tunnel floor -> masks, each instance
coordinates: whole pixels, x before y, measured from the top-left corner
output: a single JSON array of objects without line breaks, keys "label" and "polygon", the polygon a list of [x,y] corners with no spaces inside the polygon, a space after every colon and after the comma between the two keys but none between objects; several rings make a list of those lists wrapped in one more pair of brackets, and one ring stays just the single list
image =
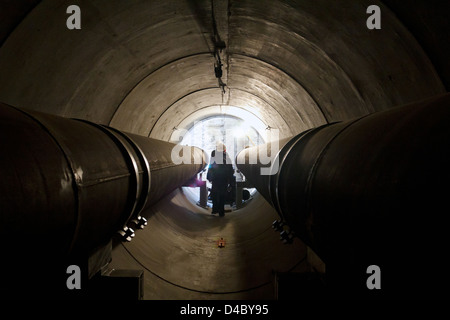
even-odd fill
[{"label": "tunnel floor", "polygon": [[[279,233],[272,230],[271,223],[279,217],[272,207],[257,193],[254,197],[244,208],[226,213],[225,218],[212,215],[210,210],[202,208],[192,203],[182,189],[177,189],[144,214],[148,219],[148,225],[143,229],[137,231],[134,239],[130,242],[124,242],[114,248],[110,267],[116,269],[137,269],[144,270],[144,300],[161,299],[272,299],[276,297],[274,272],[300,272],[307,271],[309,267],[306,257],[308,249],[298,238],[290,245],[283,244],[279,238]],[[218,242],[222,237],[225,243],[223,248],[219,248]]]}]

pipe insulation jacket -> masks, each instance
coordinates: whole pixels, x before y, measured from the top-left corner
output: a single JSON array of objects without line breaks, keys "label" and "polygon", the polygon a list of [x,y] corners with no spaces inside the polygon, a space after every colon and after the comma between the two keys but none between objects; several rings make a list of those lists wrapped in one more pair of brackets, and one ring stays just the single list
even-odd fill
[{"label": "pipe insulation jacket", "polygon": [[19,109],[0,103],[0,134],[2,146],[0,196],[1,211],[0,233],[3,239],[16,238],[4,246],[11,252],[37,250],[61,257],[81,253],[86,253],[110,239],[112,235],[134,217],[138,216],[164,196],[181,186],[205,168],[206,163],[204,151],[195,147],[188,147],[191,153],[191,163],[174,164],[172,154],[175,144],[120,131],[110,127],[83,120],[69,119],[53,115]]}]

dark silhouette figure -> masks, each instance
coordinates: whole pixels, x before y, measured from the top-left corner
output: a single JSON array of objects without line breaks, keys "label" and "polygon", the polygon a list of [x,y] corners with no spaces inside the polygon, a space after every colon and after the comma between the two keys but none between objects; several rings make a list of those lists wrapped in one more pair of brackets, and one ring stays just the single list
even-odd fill
[{"label": "dark silhouette figure", "polygon": [[234,170],[231,161],[226,152],[226,147],[222,145],[212,151],[211,155],[211,159],[207,175],[207,179],[212,183],[211,196],[213,205],[212,210],[212,214],[218,213],[222,218],[225,212],[224,207],[227,197],[227,193],[231,188],[231,184],[233,180],[234,174]]}]

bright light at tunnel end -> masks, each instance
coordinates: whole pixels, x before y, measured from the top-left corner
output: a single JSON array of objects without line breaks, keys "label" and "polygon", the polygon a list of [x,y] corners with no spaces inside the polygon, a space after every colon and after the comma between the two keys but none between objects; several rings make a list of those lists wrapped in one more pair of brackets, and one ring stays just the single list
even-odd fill
[{"label": "bright light at tunnel end", "polygon": [[[279,160],[277,156],[279,149],[279,145],[280,133],[278,129],[272,128],[266,132],[266,141],[270,142],[265,145],[266,147],[255,146],[258,151],[256,152],[249,153],[248,157],[236,157],[236,164],[261,164],[260,173],[262,175],[273,175],[277,173],[279,168]],[[177,165],[186,164],[202,164],[204,160],[202,154],[197,152],[193,152],[192,146],[186,145],[182,145],[179,143],[173,147],[171,154],[171,159],[173,163]],[[227,129],[223,141],[217,141],[221,143],[217,149],[219,152],[223,151],[221,146],[225,146],[227,153],[235,154],[236,149],[245,151],[248,148],[242,139],[237,139],[243,132],[236,132],[236,129]],[[181,141],[188,130],[184,129],[178,129],[173,136],[174,141]],[[223,158],[219,157],[215,159],[217,164],[222,164]],[[234,164],[230,157],[226,157],[226,164]],[[195,122],[193,130],[196,131],[197,122]],[[249,162],[245,162],[247,158]]]}]

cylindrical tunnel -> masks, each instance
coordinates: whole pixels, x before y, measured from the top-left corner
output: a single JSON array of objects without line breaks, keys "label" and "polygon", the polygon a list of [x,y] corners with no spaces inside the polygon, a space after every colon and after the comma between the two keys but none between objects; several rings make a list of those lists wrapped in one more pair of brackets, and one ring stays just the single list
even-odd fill
[{"label": "cylindrical tunnel", "polygon": [[[290,246],[283,245],[271,226],[279,211],[300,236],[304,217],[285,208],[324,209],[346,218],[365,199],[374,198],[374,210],[387,203],[388,189],[378,194],[376,186],[389,176],[394,184],[401,178],[392,172],[373,172],[366,184],[361,179],[383,154],[386,161],[399,162],[405,147],[417,140],[405,139],[406,143],[376,144],[360,155],[355,150],[362,142],[346,136],[370,118],[361,118],[340,133],[333,131],[351,120],[447,92],[450,84],[447,2],[384,0],[339,1],[317,0],[133,0],[85,0],[74,3],[69,0],[6,1],[0,11],[0,101],[20,109],[4,107],[1,123],[0,229],[5,236],[1,246],[5,254],[1,265],[22,265],[13,275],[3,271],[0,282],[7,280],[20,291],[15,279],[27,285],[30,270],[45,271],[45,261],[55,261],[62,254],[101,242],[138,211],[149,223],[129,242],[122,242],[113,248],[109,268],[144,270],[144,299],[188,299],[283,298],[287,282],[294,293],[310,291],[304,282],[292,281],[299,273],[323,274],[325,264],[297,237]],[[262,175],[255,164],[244,170],[259,191],[241,209],[230,209],[219,219],[190,199],[179,183],[200,168],[171,165],[168,141],[210,117],[224,124],[226,117],[242,120],[243,127],[235,127],[242,141],[252,126],[265,141],[266,134],[278,131],[280,173],[288,168],[291,174],[278,181],[279,187],[298,198],[283,198],[272,176]],[[446,224],[432,222],[441,218],[427,212],[441,212],[433,206],[443,200],[436,195],[423,217],[424,227],[418,235],[407,223],[398,226],[394,215],[373,218],[375,224],[389,229],[386,238],[398,227],[398,236],[412,241],[400,241],[414,257],[408,265],[398,264],[401,273],[411,265],[423,266],[420,280],[431,274],[444,274],[440,240],[432,244]],[[343,234],[336,230],[349,230],[342,219],[330,231],[337,239],[332,251],[340,256],[329,258],[321,239],[302,237],[328,260],[326,272],[351,276],[352,247],[366,227]],[[405,206],[412,209],[414,203],[431,194],[432,183],[447,172],[442,160],[436,159],[425,171],[409,175],[416,190]],[[308,190],[296,190],[297,151],[301,147],[313,162],[312,180]],[[355,183],[366,188],[355,201],[344,202],[352,184],[342,176],[354,174]],[[367,28],[374,16],[367,11],[371,5],[379,8],[382,29]],[[418,129],[434,131],[424,109],[421,122],[414,117]],[[399,130],[408,116],[380,131],[380,137]],[[332,177],[324,165],[331,155],[339,159]],[[205,131],[201,135],[212,144],[218,138]],[[382,245],[396,262],[401,260],[393,253],[398,250]],[[430,150],[426,149],[412,163],[417,165]],[[222,77],[217,79],[214,67],[222,64]],[[369,130],[360,139],[373,144]],[[218,249],[217,241],[223,238],[226,246]],[[390,272],[381,265],[382,279]],[[376,243],[370,243],[374,252],[381,252]],[[25,131],[15,128],[18,118]],[[59,253],[45,258],[44,251]],[[58,116],[77,120],[57,121]],[[259,144],[246,138],[249,147]],[[295,192],[308,195],[307,202]],[[436,231],[436,235],[423,231],[427,228]],[[63,287],[68,276],[63,269]],[[434,173],[426,182],[425,172]],[[328,143],[327,133],[336,138]],[[332,260],[346,262],[333,266]],[[48,277],[58,268],[45,272]],[[314,158],[313,151],[323,155]],[[96,251],[96,258],[104,256]]]}]

